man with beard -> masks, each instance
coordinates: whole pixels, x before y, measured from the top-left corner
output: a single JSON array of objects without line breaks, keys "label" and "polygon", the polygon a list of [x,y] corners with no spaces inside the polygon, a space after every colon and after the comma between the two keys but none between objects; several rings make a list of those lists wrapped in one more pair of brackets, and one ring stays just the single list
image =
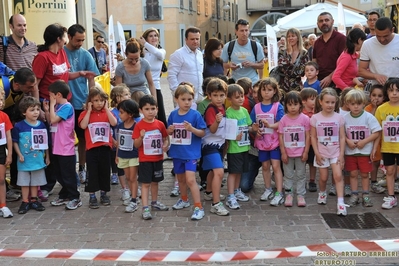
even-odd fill
[{"label": "man with beard", "polygon": [[318,17],[317,21],[317,25],[322,34],[319,38],[315,41],[313,51],[313,61],[319,65],[319,72],[318,77],[321,82],[322,88],[329,87],[334,87],[334,83],[332,81],[332,75],[335,70],[336,66],[336,62],[338,58],[346,47],[346,36],[338,32],[333,29],[334,20],[332,16],[329,12],[322,12]]}]

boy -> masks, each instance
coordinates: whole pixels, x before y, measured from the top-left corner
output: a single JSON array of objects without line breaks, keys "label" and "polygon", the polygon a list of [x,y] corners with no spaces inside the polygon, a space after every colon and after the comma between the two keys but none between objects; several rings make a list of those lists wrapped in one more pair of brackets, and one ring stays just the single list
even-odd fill
[{"label": "boy", "polygon": [[75,147],[74,148],[75,140],[74,129],[75,125],[74,110],[71,104],[68,102],[67,97],[70,91],[68,84],[61,80],[57,80],[48,87],[50,99],[50,101],[43,102],[43,107],[45,111],[47,121],[51,122],[50,131],[52,134],[52,142],[53,154],[52,158],[53,168],[53,174],[62,187],[57,198],[50,202],[52,206],[60,206],[66,204],[65,208],[68,210],[74,210],[81,206],[80,193],[77,189],[78,184],[77,183],[75,166],[76,162]]},{"label": "boy", "polygon": [[226,118],[236,120],[237,130],[238,128],[236,140],[229,140],[227,152],[228,170],[229,174],[227,180],[228,194],[226,205],[231,209],[239,209],[240,207],[237,201],[241,201],[245,202],[249,201],[249,197],[244,194],[239,187],[240,184],[241,174],[248,171],[248,153],[250,146],[249,132],[248,127],[253,123],[246,108],[242,107],[244,100],[244,90],[239,84],[233,84],[228,86],[228,91],[227,96],[231,103],[231,105],[226,112]]},{"label": "boy", "polygon": [[244,77],[237,80],[236,83],[237,84],[243,88],[244,92],[244,101],[242,105],[246,110],[247,108],[248,113],[250,113],[255,104],[255,102],[252,98],[252,83],[251,79],[247,78],[248,77]]},{"label": "boy", "polygon": [[18,170],[17,185],[21,186],[22,196],[22,202],[18,211],[19,214],[24,214],[30,209],[34,209],[38,211],[43,211],[46,209],[37,198],[38,190],[38,186],[46,185],[46,178],[44,168],[50,163],[48,147],[48,139],[46,126],[42,122],[38,120],[41,105],[38,99],[30,96],[26,96],[21,101],[19,105],[20,110],[25,118],[24,120],[15,124],[12,133],[12,139],[15,151],[18,156],[17,168]]},{"label": "boy", "polygon": [[[316,96],[317,98],[318,93],[315,89],[311,88],[307,88],[305,87],[300,93],[301,98],[302,100],[303,108],[302,113],[306,115],[310,118],[312,117],[314,113],[315,102]],[[314,166],[314,155],[315,157],[314,151],[311,145],[310,146],[308,154],[307,164],[309,165],[309,177],[310,175],[308,187],[309,192],[316,192],[317,190],[317,186],[315,181],[316,173],[316,169]]]},{"label": "boy", "polygon": [[144,95],[139,102],[139,106],[140,112],[144,115],[143,119],[136,124],[132,137],[134,140],[134,146],[138,148],[140,164],[139,165],[139,175],[138,180],[142,185],[142,202],[143,206],[142,211],[142,218],[145,220],[153,219],[148,204],[148,198],[150,186],[151,186],[151,195],[152,199],[151,206],[153,210],[166,211],[170,209],[158,201],[157,202],[158,192],[158,183],[164,180],[163,167],[163,152],[167,152],[169,145],[169,138],[164,124],[155,118],[157,114],[157,104],[154,98],[149,95]]},{"label": "boy", "polygon": [[318,79],[319,67],[317,63],[312,61],[310,61],[305,64],[305,72],[306,80],[304,83],[304,88],[305,88],[309,87],[315,89],[317,92],[317,94],[320,94],[321,90],[322,90],[320,81]]}]

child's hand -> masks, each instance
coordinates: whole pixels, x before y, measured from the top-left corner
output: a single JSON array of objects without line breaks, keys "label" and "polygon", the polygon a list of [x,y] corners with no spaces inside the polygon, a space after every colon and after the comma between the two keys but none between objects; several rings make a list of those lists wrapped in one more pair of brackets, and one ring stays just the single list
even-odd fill
[{"label": "child's hand", "polygon": [[167,133],[170,135],[172,135],[175,129],[174,125],[170,125],[167,129]]},{"label": "child's hand", "polygon": [[115,159],[115,163],[117,166],[119,162],[119,158],[117,156]]},{"label": "child's hand", "polygon": [[353,150],[357,147],[357,142],[353,141],[354,140],[347,139],[347,141],[346,141],[349,148]]},{"label": "child's hand", "polygon": [[363,140],[359,140],[356,145],[358,149],[362,149],[367,143]]},{"label": "child's hand", "polygon": [[308,153],[305,152],[303,153],[301,158],[302,162],[306,162],[308,158]]},{"label": "child's hand", "polygon": [[257,123],[253,123],[252,128],[252,129],[254,132],[258,132],[259,130],[259,124]]},{"label": "child's hand", "polygon": [[45,100],[43,102],[43,108],[45,112],[48,112],[49,110],[49,101]]},{"label": "child's hand", "polygon": [[50,100],[50,105],[55,105],[56,103],[56,99],[54,94],[50,94],[50,98],[49,96]]},{"label": "child's hand", "polygon": [[145,135],[145,131],[143,128],[140,132],[140,135],[143,139]]},{"label": "child's hand", "polygon": [[191,124],[192,123],[190,123],[186,121],[183,122],[184,127],[186,130],[191,132],[193,129],[193,128]]},{"label": "child's hand", "polygon": [[87,106],[87,111],[90,112],[92,111],[92,107],[93,103],[92,102],[88,102],[86,108]]},{"label": "child's hand", "polygon": [[316,159],[316,163],[321,166],[322,164],[323,166],[324,162],[325,158],[324,158],[320,155],[315,155]]},{"label": "child's hand", "polygon": [[8,155],[7,155],[5,163],[6,166],[11,164],[12,162],[12,155],[10,154]]},{"label": "child's hand", "polygon": [[108,100],[105,100],[104,106],[103,107],[104,109],[108,109],[109,105],[108,104]]},{"label": "child's hand", "polygon": [[50,160],[49,156],[46,156],[45,162],[47,166],[50,164]]},{"label": "child's hand", "polygon": [[216,122],[219,123],[221,122],[223,118],[223,114],[219,112],[220,113],[216,114]]},{"label": "child's hand", "polygon": [[22,155],[19,156],[19,161],[22,162],[24,162],[24,156]]},{"label": "child's hand", "polygon": [[286,153],[282,153],[284,154],[281,154],[281,161],[285,164],[289,163],[288,162],[288,155]]},{"label": "child's hand", "polygon": [[113,148],[116,148],[118,144],[118,142],[114,139],[112,139]]},{"label": "child's hand", "polygon": [[236,141],[241,141],[243,134],[243,132],[240,132],[236,137]]},{"label": "child's hand", "polygon": [[342,171],[344,168],[345,162],[343,157],[339,157],[337,163],[339,165],[340,165]]},{"label": "child's hand", "polygon": [[264,125],[265,128],[269,128],[270,126],[270,125],[267,120],[263,119],[261,120]]},{"label": "child's hand", "polygon": [[169,149],[169,145],[167,141],[164,141],[162,149],[164,150],[162,151],[166,153]]}]

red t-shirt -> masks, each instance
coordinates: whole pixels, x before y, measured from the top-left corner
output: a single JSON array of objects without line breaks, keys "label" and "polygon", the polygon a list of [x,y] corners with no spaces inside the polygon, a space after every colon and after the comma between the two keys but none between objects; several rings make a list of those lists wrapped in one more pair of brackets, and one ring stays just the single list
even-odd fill
[{"label": "red t-shirt", "polygon": [[[13,127],[13,126],[7,114],[1,111],[0,112],[0,125],[3,125],[4,123],[4,133],[2,129],[0,131],[0,139],[6,138],[6,132],[12,129]],[[5,145],[7,144],[2,144]]]},{"label": "red t-shirt", "polygon": [[[93,143],[92,138],[94,135],[90,133],[90,128],[92,128],[93,123],[104,122],[109,124],[109,120],[105,110],[103,109],[99,111],[92,110],[90,114],[89,123],[88,127],[84,130],[85,137],[86,143],[86,150],[89,150],[96,147],[104,146],[108,146],[112,148],[112,137],[110,125],[108,125],[108,128],[99,127],[98,130],[99,134],[108,132],[109,138],[108,136],[109,141],[108,142],[102,141],[98,141]],[[80,124],[87,112],[85,109],[80,115],[78,119],[79,126],[80,128]]]},{"label": "red t-shirt", "polygon": [[[151,123],[147,122],[142,119],[136,125],[133,131],[132,138],[135,139],[139,138],[141,130],[145,130],[146,134],[148,132],[161,133],[163,139],[164,138],[168,136],[165,125],[160,121],[156,119]],[[162,154],[152,155],[148,155],[144,154],[144,141],[143,143],[138,149],[139,157],[139,161],[142,162],[157,162],[163,160],[164,156],[163,157],[163,151]],[[161,145],[160,149],[162,149],[163,141],[161,141]]]},{"label": "red t-shirt", "polygon": [[[32,69],[38,79],[41,79],[39,85],[39,97],[49,100],[49,93],[48,89],[49,85],[58,80],[63,80],[68,84],[69,77],[69,73],[70,65],[66,54],[64,49],[58,50],[58,54],[48,51],[39,52],[34,59],[32,65]],[[68,100],[72,97],[71,92],[68,96]]]}]

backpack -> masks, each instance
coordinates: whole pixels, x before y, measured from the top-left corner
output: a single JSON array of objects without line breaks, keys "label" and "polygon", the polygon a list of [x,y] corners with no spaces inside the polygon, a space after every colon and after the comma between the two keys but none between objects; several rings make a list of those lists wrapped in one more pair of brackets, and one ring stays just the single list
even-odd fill
[{"label": "backpack", "polygon": [[[227,52],[228,52],[228,61],[231,61],[231,55],[236,41],[234,40],[232,41],[230,41],[229,44]],[[255,62],[257,62],[257,49],[258,49],[256,41],[252,40],[250,40],[251,44],[251,46],[253,53],[255,57]]]},{"label": "backpack", "polygon": [[8,45],[8,37],[6,36],[1,36],[2,43],[3,53],[3,63],[6,64],[6,53]]},{"label": "backpack", "polygon": [[7,99],[7,98],[10,93],[11,86],[10,83],[10,79],[12,79],[14,74],[15,74],[15,71],[14,71],[8,67],[2,62],[0,62],[0,76],[1,84],[5,92],[5,99]]}]

